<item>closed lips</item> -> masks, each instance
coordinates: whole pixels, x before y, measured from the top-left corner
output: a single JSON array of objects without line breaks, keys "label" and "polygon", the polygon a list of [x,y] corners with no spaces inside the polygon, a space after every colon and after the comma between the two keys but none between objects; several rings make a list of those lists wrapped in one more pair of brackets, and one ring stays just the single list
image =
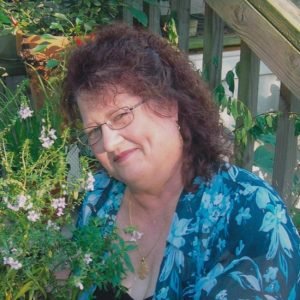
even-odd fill
[{"label": "closed lips", "polygon": [[114,158],[114,162],[119,162],[126,158],[127,157],[133,152],[138,149],[135,148],[134,149],[130,149],[122,152],[118,155],[117,154]]}]

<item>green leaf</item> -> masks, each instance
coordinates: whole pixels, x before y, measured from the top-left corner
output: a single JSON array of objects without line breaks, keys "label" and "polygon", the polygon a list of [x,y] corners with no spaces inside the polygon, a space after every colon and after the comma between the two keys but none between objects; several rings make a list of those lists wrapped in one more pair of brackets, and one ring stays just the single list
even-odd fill
[{"label": "green leaf", "polygon": [[255,150],[254,155],[254,164],[264,171],[269,173],[271,174],[272,172],[274,156],[273,154],[273,150],[270,149],[265,146],[260,146]]},{"label": "green leaf", "polygon": [[43,43],[39,45],[38,45],[31,50],[34,52],[42,52],[46,49],[49,44],[50,43],[44,42],[46,43]]},{"label": "green leaf", "polygon": [[214,56],[212,61],[214,66],[215,66],[216,69],[219,65],[219,57],[218,56]]},{"label": "green leaf", "polygon": [[93,27],[88,23],[84,23],[84,28],[85,32],[89,32],[92,31]]},{"label": "green leaf", "polygon": [[244,128],[242,128],[241,131],[241,143],[244,145],[248,144],[247,143],[247,130]]},{"label": "green leaf", "polygon": [[294,124],[295,128],[294,132],[295,136],[296,136],[300,135],[300,118],[297,118],[295,121],[295,126]]},{"label": "green leaf", "polygon": [[292,218],[295,225],[298,229],[299,231],[300,229],[300,209],[293,208]]},{"label": "green leaf", "polygon": [[215,99],[219,105],[221,104],[222,100],[225,95],[225,90],[222,84],[221,84],[217,86],[214,90]]},{"label": "green leaf", "polygon": [[271,133],[267,134],[264,134],[260,136],[259,135],[259,140],[265,143],[266,144],[270,144],[274,146],[275,146],[276,140],[276,138],[274,134],[270,134]]},{"label": "green leaf", "polygon": [[11,23],[11,21],[7,15],[0,11],[0,23],[7,24],[5,25],[10,25]]},{"label": "green leaf", "polygon": [[66,17],[67,16],[61,13],[54,13],[54,17],[55,17],[62,20],[68,21],[68,18]]},{"label": "green leaf", "polygon": [[252,117],[251,112],[247,109],[246,113],[244,117],[244,123],[246,128],[248,129],[252,127],[253,125],[253,121]]},{"label": "green leaf", "polygon": [[228,84],[229,90],[233,93],[234,93],[235,85],[234,79],[234,75],[233,71],[228,71],[230,72],[227,72],[226,76],[225,80],[226,78],[226,83]]},{"label": "green leaf", "polygon": [[60,24],[56,22],[52,22],[49,28],[54,30],[58,30],[59,31],[64,32],[64,30],[61,24]]},{"label": "green leaf", "polygon": [[167,30],[168,40],[173,44],[177,45],[178,43],[178,35],[176,25],[175,19],[171,17],[167,23]]},{"label": "green leaf", "polygon": [[59,65],[59,61],[55,59],[49,59],[47,62],[46,67],[50,69],[55,67]]},{"label": "green leaf", "polygon": [[146,14],[144,12],[133,7],[130,7],[128,8],[133,17],[145,27],[148,25],[148,18]]},{"label": "green leaf", "polygon": [[236,119],[237,119],[238,115],[238,101],[234,100],[233,102],[232,100],[231,107],[231,113],[233,118]]},{"label": "green leaf", "polygon": [[55,39],[55,36],[54,36],[50,34],[44,34],[40,36],[42,37],[40,38],[47,40],[51,40]]},{"label": "green leaf", "polygon": [[271,115],[267,114],[266,117],[266,123],[268,127],[272,128],[273,123],[273,119]]},{"label": "green leaf", "polygon": [[18,293],[17,294],[15,299],[19,299],[20,297],[24,296],[26,292],[30,290],[34,282],[32,281],[30,281],[28,282],[22,286]]},{"label": "green leaf", "polygon": [[83,22],[80,18],[76,17],[75,22],[76,25],[81,25]]},{"label": "green leaf", "polygon": [[235,71],[238,78],[240,78],[240,62],[238,62],[235,67]]}]

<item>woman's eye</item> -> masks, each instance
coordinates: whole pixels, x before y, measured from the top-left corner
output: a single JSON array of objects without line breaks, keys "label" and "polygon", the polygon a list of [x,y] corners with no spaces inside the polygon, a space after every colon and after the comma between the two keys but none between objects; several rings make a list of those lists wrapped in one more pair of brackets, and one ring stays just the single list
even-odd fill
[{"label": "woman's eye", "polygon": [[93,129],[87,133],[88,137],[91,138],[98,137],[100,132],[100,128],[98,127],[97,127]]},{"label": "woman's eye", "polygon": [[125,111],[120,113],[119,113],[113,117],[113,122],[119,122],[121,121],[128,116],[129,113]]}]

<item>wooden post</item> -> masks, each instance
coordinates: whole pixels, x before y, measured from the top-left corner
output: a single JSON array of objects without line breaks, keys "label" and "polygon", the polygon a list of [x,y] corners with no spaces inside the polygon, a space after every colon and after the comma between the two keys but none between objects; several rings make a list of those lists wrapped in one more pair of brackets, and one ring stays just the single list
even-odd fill
[{"label": "wooden post", "polygon": [[224,23],[220,17],[205,3],[205,13],[204,36],[203,61],[202,75],[203,79],[208,82],[209,86],[212,90],[218,86],[221,82],[222,58],[223,43],[224,29]]},{"label": "wooden post", "polygon": [[190,12],[191,0],[186,0],[182,1],[176,0],[171,0],[171,10],[175,10],[177,15],[177,19],[178,29],[179,40],[178,47],[183,51],[188,52],[189,48],[189,28]]},{"label": "wooden post", "polygon": [[292,112],[300,113],[300,99],[298,99],[289,91],[285,85],[281,84],[279,108],[283,115],[279,119],[276,140],[275,154],[274,161],[272,183],[282,197],[285,201],[288,208],[291,209],[293,204],[291,197],[291,191],[293,180],[293,176],[296,166],[297,144],[297,138],[294,134],[294,122],[289,119],[289,113]]},{"label": "wooden post", "polygon": [[[260,61],[259,59],[246,44],[242,41],[241,45],[240,64],[240,71],[238,89],[238,99],[244,103],[248,108],[253,116],[257,115],[258,93],[259,75]],[[239,165],[251,171],[252,169],[254,153],[254,142],[248,134],[248,141],[247,145],[245,149],[235,148],[236,157],[240,157],[240,161],[237,162]],[[242,124],[236,124],[237,127],[244,125]]]},{"label": "wooden post", "polygon": [[161,35],[160,22],[160,11],[159,2],[156,0],[154,0],[155,4],[149,4],[149,27],[153,32],[158,34]]}]

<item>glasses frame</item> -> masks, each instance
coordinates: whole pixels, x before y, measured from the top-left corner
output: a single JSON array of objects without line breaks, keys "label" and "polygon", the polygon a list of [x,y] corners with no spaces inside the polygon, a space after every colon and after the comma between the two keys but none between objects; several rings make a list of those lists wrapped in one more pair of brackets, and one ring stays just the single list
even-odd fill
[{"label": "glasses frame", "polygon": [[[118,108],[118,109],[111,113],[110,117],[104,122],[95,126],[90,126],[85,128],[81,130],[79,135],[77,138],[78,142],[84,146],[93,146],[97,144],[101,139],[102,137],[102,133],[101,128],[103,125],[107,125],[110,129],[115,130],[119,130],[125,128],[130,125],[133,121],[134,119],[134,115],[133,110],[138,107],[145,103],[145,100],[142,101],[132,106],[126,106]],[[110,120],[111,116],[117,112],[124,109],[128,109],[128,111],[132,114],[132,118],[130,122],[124,126],[118,127],[112,127],[112,124]],[[81,135],[87,138],[87,142],[88,140],[88,135],[85,131],[85,130],[90,129],[95,129],[97,128],[100,130],[101,134],[100,138],[95,142],[91,144],[82,141]]]}]

